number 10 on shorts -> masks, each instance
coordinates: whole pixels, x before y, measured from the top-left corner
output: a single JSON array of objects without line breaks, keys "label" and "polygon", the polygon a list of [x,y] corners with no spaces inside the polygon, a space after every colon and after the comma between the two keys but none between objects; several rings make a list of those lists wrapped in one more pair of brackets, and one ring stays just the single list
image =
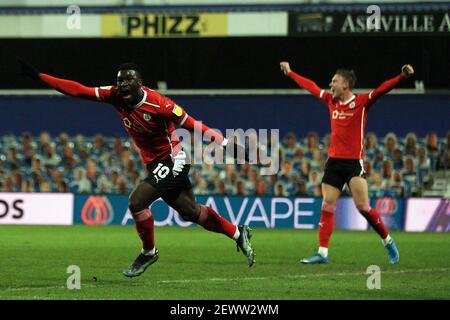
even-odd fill
[{"label": "number 10 on shorts", "polygon": [[152,173],[153,173],[155,178],[159,183],[159,180],[163,179],[169,174],[170,170],[168,167],[163,165],[163,163],[158,163],[157,167],[154,169]]}]

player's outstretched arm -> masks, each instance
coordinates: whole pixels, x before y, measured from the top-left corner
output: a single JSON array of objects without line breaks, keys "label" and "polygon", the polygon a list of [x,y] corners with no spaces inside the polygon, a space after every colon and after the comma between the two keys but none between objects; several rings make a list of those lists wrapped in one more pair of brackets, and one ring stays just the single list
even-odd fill
[{"label": "player's outstretched arm", "polygon": [[408,64],[405,64],[401,69],[401,73],[399,74],[395,77],[385,81],[378,87],[371,92],[369,94],[369,100],[372,104],[373,103],[381,96],[387,93],[393,89],[402,79],[412,77],[414,74],[414,70],[412,66]]},{"label": "player's outstretched arm", "polygon": [[83,98],[91,100],[97,100],[95,88],[91,87],[87,87],[77,82],[70,80],[63,79],[51,76],[47,74],[39,72],[35,67],[20,59],[19,58],[20,73],[21,75],[29,77],[34,80],[41,80],[49,86],[62,93],[70,96]]},{"label": "player's outstretched arm", "polygon": [[192,116],[185,114],[185,119],[181,121],[180,126],[190,131],[198,130],[200,129],[203,135],[208,136],[206,137],[211,138],[217,143],[223,145],[223,146],[227,144],[227,140],[219,133],[216,131],[212,129],[202,122],[195,119]]},{"label": "player's outstretched arm", "polygon": [[292,71],[290,67],[289,62],[280,62],[280,68],[283,73],[287,76],[288,76],[293,80],[302,88],[306,90],[315,96],[315,97],[320,99],[321,92],[323,91],[315,82]]},{"label": "player's outstretched arm", "polygon": [[192,117],[186,114],[186,118],[185,121],[182,121],[181,126],[186,129],[192,131],[196,130],[201,129],[203,135],[207,136],[209,138],[214,140],[214,142],[220,144],[225,150],[225,152],[236,159],[243,157],[249,163],[249,156],[247,150],[242,146],[232,141],[230,141],[224,137],[216,131],[212,129],[202,122],[196,120]]}]

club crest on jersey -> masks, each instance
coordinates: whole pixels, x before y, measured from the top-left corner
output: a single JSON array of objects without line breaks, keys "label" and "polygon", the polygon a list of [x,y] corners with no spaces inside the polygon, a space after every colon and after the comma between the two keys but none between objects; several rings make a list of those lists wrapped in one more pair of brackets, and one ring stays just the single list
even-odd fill
[{"label": "club crest on jersey", "polygon": [[355,107],[355,102],[354,101],[350,103],[349,107],[350,109],[354,109]]},{"label": "club crest on jersey", "polygon": [[149,121],[151,120],[151,114],[149,113],[144,113],[143,116],[144,120],[148,122]]}]

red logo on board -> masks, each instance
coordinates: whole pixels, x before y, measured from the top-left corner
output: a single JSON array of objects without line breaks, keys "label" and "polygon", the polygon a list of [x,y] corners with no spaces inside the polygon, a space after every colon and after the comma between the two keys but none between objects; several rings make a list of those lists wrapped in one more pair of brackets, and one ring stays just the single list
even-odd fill
[{"label": "red logo on board", "polygon": [[90,196],[86,201],[81,211],[81,218],[84,224],[91,225],[103,225],[110,224],[114,217],[114,211],[107,197],[103,196]]}]

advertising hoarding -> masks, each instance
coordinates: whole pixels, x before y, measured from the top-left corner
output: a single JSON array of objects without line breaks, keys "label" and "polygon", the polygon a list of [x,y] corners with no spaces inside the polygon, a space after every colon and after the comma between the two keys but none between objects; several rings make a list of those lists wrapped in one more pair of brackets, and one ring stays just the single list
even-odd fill
[{"label": "advertising hoarding", "polygon": [[70,193],[0,193],[0,224],[12,224],[35,225],[73,225],[73,209],[74,195]]},{"label": "advertising hoarding", "polygon": [[450,199],[432,198],[412,198],[407,200],[407,206],[405,216],[405,231],[426,232],[446,232],[450,231]]},{"label": "advertising hoarding", "polygon": [[[253,227],[274,228],[316,229],[320,219],[322,198],[307,198],[257,197],[251,196],[245,197],[229,196],[197,196],[197,201],[212,208],[228,220],[235,224],[247,224]],[[75,197],[74,210],[74,224],[96,225],[119,224],[125,225],[134,223],[128,208],[128,197],[119,195],[109,196],[97,196],[79,195]],[[338,203],[335,221],[335,228],[345,230],[368,230],[368,223],[357,210],[352,198],[341,198]],[[404,199],[382,198],[384,199],[373,199],[370,204],[379,211],[383,220],[391,230],[403,230],[403,223]],[[166,205],[162,199],[157,199],[150,208],[155,218],[155,226],[180,226],[184,227],[191,226],[191,222],[184,221],[175,210]]]}]

